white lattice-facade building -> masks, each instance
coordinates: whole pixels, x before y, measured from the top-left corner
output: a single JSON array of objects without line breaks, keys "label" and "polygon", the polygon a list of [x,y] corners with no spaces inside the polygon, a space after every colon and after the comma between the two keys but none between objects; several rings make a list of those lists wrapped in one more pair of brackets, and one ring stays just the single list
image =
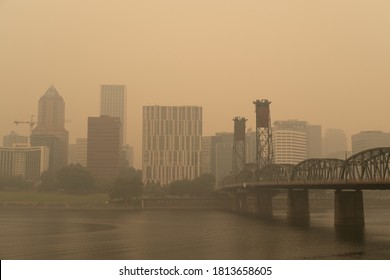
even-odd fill
[{"label": "white lattice-facade building", "polygon": [[142,145],[143,149],[142,160],[143,177],[144,183],[153,182],[159,182],[162,186],[177,180],[187,179],[191,180],[199,176],[201,172],[202,112],[202,108],[197,106],[143,106],[143,134]]},{"label": "white lattice-facade building", "polygon": [[14,144],[14,147],[0,147],[0,175],[12,176],[17,177],[21,177],[25,180],[33,182],[39,182],[41,174],[49,168],[49,148],[42,146],[31,147],[29,144]]}]

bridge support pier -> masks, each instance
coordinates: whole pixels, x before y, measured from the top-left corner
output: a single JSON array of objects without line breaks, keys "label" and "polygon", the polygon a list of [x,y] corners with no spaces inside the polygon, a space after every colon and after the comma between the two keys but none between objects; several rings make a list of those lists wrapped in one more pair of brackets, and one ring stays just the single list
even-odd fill
[{"label": "bridge support pier", "polygon": [[255,192],[237,192],[233,194],[232,205],[232,209],[234,212],[253,215],[257,216],[261,218],[265,218],[269,219],[272,218],[272,190],[262,190]]},{"label": "bridge support pier", "polygon": [[308,225],[310,222],[310,216],[309,201],[308,190],[288,190],[287,204],[288,202],[287,218],[290,223],[297,225]]},{"label": "bridge support pier", "polygon": [[233,194],[233,203],[232,208],[234,212],[243,213],[245,213],[247,210],[247,193],[243,192],[238,192]]},{"label": "bridge support pier", "polygon": [[271,190],[261,190],[256,193],[256,213],[259,217],[268,219],[272,218],[273,211],[272,206],[272,199],[273,195]]},{"label": "bridge support pier", "polygon": [[334,223],[335,227],[357,227],[364,228],[364,217],[363,198],[362,190],[350,191],[335,190],[335,202]]}]

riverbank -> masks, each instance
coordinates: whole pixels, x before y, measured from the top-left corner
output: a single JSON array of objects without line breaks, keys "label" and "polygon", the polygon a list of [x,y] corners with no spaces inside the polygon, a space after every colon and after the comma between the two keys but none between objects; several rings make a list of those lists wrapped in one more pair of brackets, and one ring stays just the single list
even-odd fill
[{"label": "riverbank", "polygon": [[95,208],[99,209],[103,208],[107,208],[108,195],[105,193],[77,194],[69,194],[61,192],[40,192],[24,191],[14,192],[2,191],[0,194],[0,207],[11,208],[82,208]]},{"label": "riverbank", "polygon": [[147,210],[170,209],[224,209],[230,207],[230,201],[226,200],[207,198],[177,198],[173,197],[155,198],[145,198],[128,203],[120,201],[109,201],[107,194],[98,193],[90,194],[68,194],[64,193],[26,192],[0,192],[0,208],[49,208],[72,209],[143,209]]}]

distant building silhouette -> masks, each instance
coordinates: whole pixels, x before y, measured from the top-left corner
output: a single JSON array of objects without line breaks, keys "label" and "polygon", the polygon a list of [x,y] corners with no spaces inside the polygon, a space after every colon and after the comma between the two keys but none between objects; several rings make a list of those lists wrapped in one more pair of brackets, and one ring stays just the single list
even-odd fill
[{"label": "distant building silhouette", "polygon": [[106,115],[112,117],[119,117],[121,122],[121,144],[122,146],[126,144],[126,138],[127,116],[127,89],[126,85],[101,85],[101,91],[100,114],[101,116]]},{"label": "distant building silhouette", "polygon": [[86,168],[87,164],[87,138],[76,138],[76,143],[72,144],[69,144],[68,163],[69,164],[79,164]]},{"label": "distant building silhouette", "polygon": [[347,148],[347,138],[343,130],[339,129],[327,129],[325,132],[322,142],[323,146],[323,152],[322,150],[323,157],[332,158],[344,159],[346,158]]},{"label": "distant building silhouette", "polygon": [[100,100],[100,115],[106,115],[112,117],[119,117],[121,122],[121,161],[121,165],[125,167],[129,167],[132,155],[133,150],[128,146],[126,138],[127,134],[127,89],[126,85],[101,85]]},{"label": "distant building silhouette", "polygon": [[49,148],[44,146],[36,147],[32,147],[28,144],[14,144],[13,148],[7,147],[0,147],[0,175],[19,176],[28,181],[35,182],[40,181],[40,176],[42,172],[47,170],[49,166]]},{"label": "distant building silhouette", "polygon": [[235,135],[231,132],[220,132],[213,136],[206,136],[202,137],[202,173],[210,173],[215,176],[216,182],[216,186],[220,185],[225,177],[232,174],[233,143],[233,137]]},{"label": "distant building silhouette", "polygon": [[201,157],[202,162],[201,167],[201,173],[205,173],[212,174],[215,176],[215,171],[213,174],[211,165],[212,159],[212,153],[213,153],[212,149],[215,145],[215,136],[204,136],[202,137],[202,141],[201,148],[202,146]]},{"label": "distant building silhouette", "polygon": [[307,124],[306,128],[307,142],[307,157],[310,158],[320,158],[322,155],[322,129],[321,125],[315,125]]},{"label": "distant building silhouette", "polygon": [[134,148],[131,146],[127,144],[122,147],[122,149],[124,158],[123,163],[124,161],[123,165],[126,167],[134,167]]},{"label": "distant building silhouette", "polygon": [[381,131],[363,131],[358,133],[351,136],[352,148],[352,153],[355,154],[360,152],[371,148],[384,147],[390,147],[390,133],[386,133]]},{"label": "distant building silhouette", "polygon": [[216,133],[214,145],[215,145],[215,152],[213,152],[214,157],[213,157],[211,162],[212,164],[212,174],[214,174],[216,179],[216,186],[220,185],[225,177],[232,174],[233,145],[233,140],[234,134],[231,132],[224,132],[222,133]]},{"label": "distant building silhouette", "polygon": [[256,163],[256,153],[257,155],[256,148],[256,131],[252,131],[252,130],[253,129],[249,128],[246,133],[246,163]]},{"label": "distant building silhouette", "polygon": [[[233,143],[234,133],[232,132],[219,132],[212,136],[202,136],[202,173],[210,173],[216,177],[216,186],[219,186],[227,176],[231,176],[232,174]],[[252,131],[249,129],[246,133],[246,163],[256,163],[256,131]]]},{"label": "distant building silhouette", "polygon": [[22,136],[18,134],[15,131],[11,131],[10,134],[3,136],[3,147],[13,147],[14,144],[27,144],[28,142],[28,137],[26,136]]},{"label": "distant building silhouette", "polygon": [[31,136],[31,146],[45,146],[49,148],[49,172],[55,172],[68,164],[68,147],[69,137],[68,132],[65,128],[65,104],[63,99],[56,90],[52,85],[40,99],[38,106],[38,122]]},{"label": "distant building silhouette", "polygon": [[76,145],[75,143],[72,143],[68,144],[68,165],[71,164],[77,164],[76,153]]},{"label": "distant building silhouette", "polygon": [[97,177],[114,178],[119,175],[121,158],[121,125],[120,118],[103,115],[99,117],[89,117],[88,120],[87,157],[87,168]]},{"label": "distant building silhouette", "polygon": [[144,183],[153,182],[160,182],[163,186],[177,180],[186,179],[193,179],[199,176],[201,171],[201,149],[202,127],[202,108],[197,106],[143,106],[143,152],[142,156],[143,168],[143,177]]}]

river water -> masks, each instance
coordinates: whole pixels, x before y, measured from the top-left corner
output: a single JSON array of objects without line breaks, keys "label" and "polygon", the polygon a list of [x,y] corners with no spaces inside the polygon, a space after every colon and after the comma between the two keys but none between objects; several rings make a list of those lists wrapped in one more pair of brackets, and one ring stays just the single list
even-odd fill
[{"label": "river water", "polygon": [[274,209],[274,218],[270,221],[265,221],[252,217],[238,215],[228,212],[212,210],[147,210],[141,211],[119,210],[41,209],[10,209],[4,208],[0,209],[0,259],[7,259],[177,259],[187,260],[198,259],[280,259],[390,259],[390,203],[365,203],[365,211],[366,225],[364,231],[357,234],[353,232],[336,232],[333,226],[333,208],[323,207],[311,212],[311,222],[309,227],[295,227],[287,223],[284,209]]}]

